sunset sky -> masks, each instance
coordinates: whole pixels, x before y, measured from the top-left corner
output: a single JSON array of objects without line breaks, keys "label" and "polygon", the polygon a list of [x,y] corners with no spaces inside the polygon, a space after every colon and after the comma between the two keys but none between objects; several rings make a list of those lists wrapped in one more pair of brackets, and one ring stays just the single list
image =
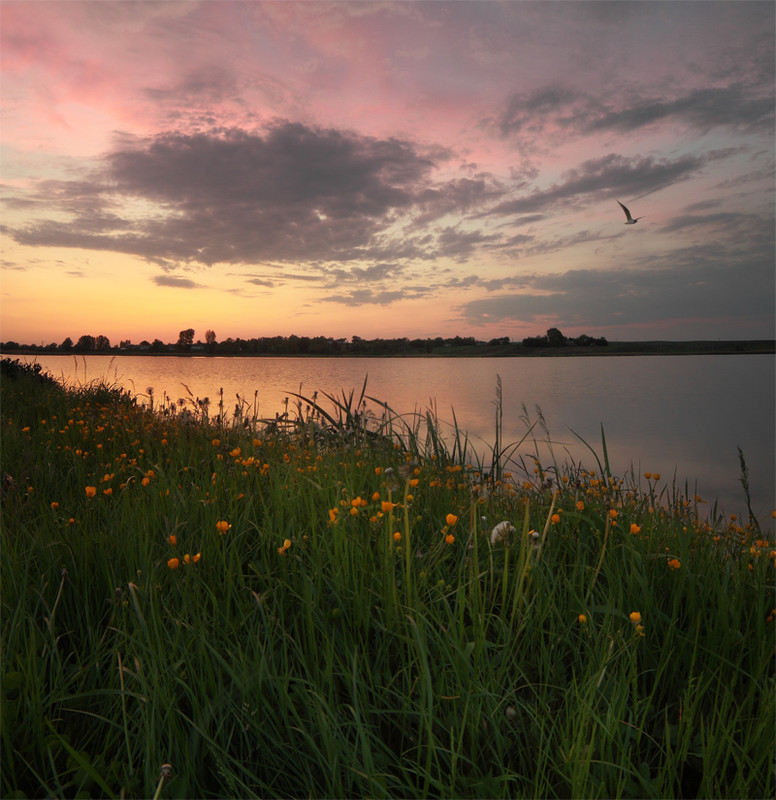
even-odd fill
[{"label": "sunset sky", "polygon": [[[42,344],[89,334],[121,339],[175,341],[183,328],[214,329],[218,339],[292,334],[342,337],[531,336],[557,326],[567,335],[606,336],[609,340],[765,338],[774,337],[774,66],[775,6],[773,2],[132,2],[4,2],[0,3],[2,236],[1,339]],[[617,199],[645,218],[627,227]]]}]

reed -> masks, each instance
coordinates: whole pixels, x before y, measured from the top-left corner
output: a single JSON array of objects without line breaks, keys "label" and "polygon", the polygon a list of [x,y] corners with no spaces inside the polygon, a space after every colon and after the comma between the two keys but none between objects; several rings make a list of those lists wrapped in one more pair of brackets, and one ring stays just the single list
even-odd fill
[{"label": "reed", "polygon": [[474,461],[464,432],[444,437],[434,413],[397,415],[383,402],[380,415],[368,413],[365,392],[320,398],[295,394],[284,416],[262,421],[256,398],[235,415],[203,413],[203,405],[157,403],[153,412],[111,385],[63,388],[33,368],[2,361],[2,792],[4,797],[570,797],[765,797],[774,795],[774,544],[761,523],[700,519],[696,502],[654,476],[609,475],[604,448],[594,468],[532,458],[530,437],[513,448],[498,442],[486,464]]}]

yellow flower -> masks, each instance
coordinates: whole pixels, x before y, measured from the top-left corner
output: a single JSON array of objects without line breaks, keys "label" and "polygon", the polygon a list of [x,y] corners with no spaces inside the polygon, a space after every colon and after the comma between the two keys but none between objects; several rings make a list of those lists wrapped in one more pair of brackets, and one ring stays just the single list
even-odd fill
[{"label": "yellow flower", "polygon": [[641,612],[635,611],[630,613],[629,618],[631,622],[635,625],[641,623],[642,619]]},{"label": "yellow flower", "polygon": [[180,563],[179,559],[175,557],[171,558],[167,562],[168,567],[173,570],[178,568]]},{"label": "yellow flower", "polygon": [[289,549],[292,543],[290,539],[285,539],[282,547],[278,548],[278,552],[280,555],[284,555],[286,550]]},{"label": "yellow flower", "polygon": [[456,524],[458,517],[451,513],[446,515],[446,523],[448,526],[452,526]]},{"label": "yellow flower", "polygon": [[670,559],[667,563],[668,567],[673,570],[677,570],[681,567],[681,563],[678,559],[674,558],[675,559]]},{"label": "yellow flower", "polygon": [[219,534],[221,535],[227,532],[232,526],[226,521],[221,520],[216,523],[216,528]]},{"label": "yellow flower", "polygon": [[96,496],[96,491],[97,493],[96,487],[92,486],[86,486],[85,491],[87,498],[92,498]]}]

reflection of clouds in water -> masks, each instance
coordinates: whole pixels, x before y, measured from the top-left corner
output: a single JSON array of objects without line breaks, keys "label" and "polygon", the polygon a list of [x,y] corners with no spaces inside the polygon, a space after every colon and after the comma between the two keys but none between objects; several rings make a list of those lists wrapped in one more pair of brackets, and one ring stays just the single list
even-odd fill
[{"label": "reflection of clouds in water", "polygon": [[[257,391],[260,417],[274,417],[290,392],[299,391],[309,397],[317,390],[319,402],[327,408],[324,391],[339,398],[353,390],[357,398],[367,376],[366,394],[388,403],[398,414],[424,413],[432,403],[449,441],[454,415],[460,429],[469,433],[469,446],[489,459],[495,436],[497,378],[501,376],[503,392],[502,447],[519,441],[527,432],[524,409],[532,422],[537,421],[537,405],[542,411],[558,462],[573,460],[595,470],[595,458],[570,430],[580,435],[602,459],[601,428],[603,424],[612,471],[621,477],[632,465],[637,476],[646,471],[661,472],[661,486],[675,479],[683,491],[685,482],[712,506],[716,496],[727,513],[746,511],[736,446],[741,446],[747,462],[754,509],[763,520],[774,507],[776,421],[774,417],[774,359],[770,356],[724,356],[529,358],[227,358],[119,357],[111,362],[109,379],[116,378],[128,388],[153,386],[157,403],[165,392],[173,401],[185,395],[184,382],[195,396],[210,398],[212,410],[223,387],[226,410],[233,409],[237,393],[252,403]],[[56,376],[75,377],[73,357],[43,356],[36,359]],[[515,453],[529,460],[534,450],[533,437],[543,446],[547,434],[539,423]],[[104,376],[111,359],[88,356],[85,372],[89,380]],[[83,359],[78,358],[78,379],[84,379]],[[368,404],[379,415],[379,406]]]}]

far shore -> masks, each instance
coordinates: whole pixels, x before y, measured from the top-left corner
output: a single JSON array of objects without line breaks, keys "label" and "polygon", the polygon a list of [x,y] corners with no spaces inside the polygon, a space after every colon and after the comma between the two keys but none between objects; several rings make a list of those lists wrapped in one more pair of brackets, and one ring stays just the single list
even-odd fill
[{"label": "far shore", "polygon": [[531,347],[519,342],[493,344],[485,343],[458,346],[448,345],[434,348],[429,352],[371,352],[367,351],[331,353],[257,352],[222,352],[194,345],[187,351],[170,344],[165,350],[157,351],[135,347],[85,351],[65,351],[40,347],[21,346],[13,349],[2,349],[1,356],[111,356],[242,357],[297,357],[306,358],[325,357],[348,358],[358,357],[393,358],[486,357],[575,357],[669,355],[709,355],[776,354],[776,340],[699,340],[695,341],[611,341],[604,346],[583,347],[570,345],[557,347]]}]

